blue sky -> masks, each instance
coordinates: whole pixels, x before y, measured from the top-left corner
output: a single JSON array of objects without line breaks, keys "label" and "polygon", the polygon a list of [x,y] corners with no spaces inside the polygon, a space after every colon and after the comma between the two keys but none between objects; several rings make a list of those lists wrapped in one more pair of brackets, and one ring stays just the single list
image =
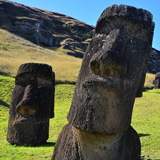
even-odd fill
[{"label": "blue sky", "polygon": [[160,50],[160,43],[159,45],[160,37],[160,0],[94,0],[77,0],[79,1],[73,0],[25,0],[9,0],[29,6],[47,10],[62,13],[77,19],[91,25],[95,26],[97,21],[103,10],[111,5],[116,4],[122,4],[134,6],[138,8],[142,8],[147,10],[151,12],[153,15],[153,20],[155,23],[155,28],[153,42],[153,47],[157,49],[158,50]]}]

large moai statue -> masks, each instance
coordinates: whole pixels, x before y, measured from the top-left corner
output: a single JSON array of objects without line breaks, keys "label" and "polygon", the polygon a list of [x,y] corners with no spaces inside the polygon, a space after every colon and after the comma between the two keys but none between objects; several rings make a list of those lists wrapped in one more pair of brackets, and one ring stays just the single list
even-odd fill
[{"label": "large moai statue", "polygon": [[21,145],[34,145],[46,143],[49,136],[49,119],[54,117],[54,104],[55,76],[53,71],[52,73],[52,67],[46,64],[36,63],[27,63],[20,66],[15,79],[15,87],[12,94],[11,105],[10,103],[9,120],[7,137],[7,141],[12,144]]},{"label": "large moai statue", "polygon": [[61,132],[56,143],[52,157],[52,160],[139,160],[140,158],[141,147],[139,138],[137,132],[130,126],[131,124],[132,111],[136,95],[137,97],[142,96],[142,90],[145,78],[147,64],[152,43],[154,24],[152,21],[152,16],[149,12],[145,10],[123,5],[114,5],[104,10],[98,21],[95,29],[95,33],[89,45],[84,57],[75,90],[70,110],[67,116],[69,124],[66,125]]}]

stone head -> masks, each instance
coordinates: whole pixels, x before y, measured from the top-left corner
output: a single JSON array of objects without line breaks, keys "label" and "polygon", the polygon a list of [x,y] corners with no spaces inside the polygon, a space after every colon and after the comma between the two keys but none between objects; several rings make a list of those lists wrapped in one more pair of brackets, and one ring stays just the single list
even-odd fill
[{"label": "stone head", "polygon": [[136,95],[141,97],[146,72],[146,68],[151,47],[152,41],[154,24],[152,21],[152,16],[148,11],[124,5],[114,5],[104,10],[98,21],[95,29],[95,33],[89,45],[84,57],[78,79],[76,86],[72,103],[68,116],[68,121],[75,127],[81,130],[99,134],[112,134],[119,133],[127,129],[131,122],[132,111]]},{"label": "stone head", "polygon": [[160,72],[158,72],[157,74],[156,72],[154,83],[154,87],[155,89],[159,89],[160,87]]},{"label": "stone head", "polygon": [[[45,140],[48,135],[49,119],[54,117],[54,90],[55,76],[53,71],[52,73],[52,67],[46,64],[34,63],[27,63],[20,66],[15,79],[15,87],[13,91],[10,108],[10,114],[8,131],[8,135],[7,139],[12,143],[19,144],[36,144],[44,142],[44,139],[42,137],[39,139],[43,139],[38,141],[38,135],[44,136]],[[15,132],[19,136],[15,138]]]}]

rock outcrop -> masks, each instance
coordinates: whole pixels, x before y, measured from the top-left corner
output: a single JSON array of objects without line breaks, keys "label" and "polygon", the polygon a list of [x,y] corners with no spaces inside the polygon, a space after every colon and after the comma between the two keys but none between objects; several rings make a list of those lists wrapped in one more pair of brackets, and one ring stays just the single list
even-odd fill
[{"label": "rock outcrop", "polygon": [[140,141],[137,133],[131,126],[131,120],[133,107],[136,96],[142,96],[142,90],[145,78],[148,61],[151,50],[154,26],[152,20],[152,16],[149,12],[145,10],[123,5],[114,5],[104,10],[99,19],[96,26],[94,35],[89,45],[84,57],[75,90],[70,110],[67,117],[69,123],[65,126],[60,134],[56,144],[52,158],[52,160],[132,160],[139,160],[141,151]]},{"label": "rock outcrop", "polygon": [[[86,43],[86,40],[91,38],[93,33],[94,27],[86,24],[71,17],[58,13],[39,9],[31,7],[29,7],[16,3],[11,2],[6,0],[0,0],[0,28],[7,30],[35,43],[42,46],[48,46],[59,47],[61,46],[70,50],[72,54],[70,55],[74,55],[78,57],[83,57],[83,53],[84,53],[87,47],[88,43]],[[72,39],[73,41],[68,42],[70,41],[64,42],[68,39]]]},{"label": "rock outcrop", "polygon": [[46,64],[34,63],[27,63],[21,65],[17,73],[15,81],[15,87],[13,91],[10,108],[9,117],[7,140],[9,143],[19,145],[32,145],[43,144],[47,141],[49,134],[49,119],[54,117],[54,91],[55,79],[54,72],[52,72],[52,67]]}]

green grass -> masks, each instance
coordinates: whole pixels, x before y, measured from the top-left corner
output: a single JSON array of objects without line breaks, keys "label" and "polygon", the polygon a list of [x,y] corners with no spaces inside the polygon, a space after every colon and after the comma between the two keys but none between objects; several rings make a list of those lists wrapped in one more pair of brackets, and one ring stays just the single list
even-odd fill
[{"label": "green grass", "polygon": [[[44,160],[44,159],[48,160],[51,158],[53,151],[57,138],[63,127],[67,122],[66,116],[69,110],[73,94],[74,89],[74,85],[63,84],[56,85],[55,100],[55,118],[50,120],[50,134],[48,139],[47,144],[35,147],[31,146],[27,146],[29,147],[10,145],[6,140],[7,129],[8,123],[9,107],[12,91],[14,87],[14,78],[9,77],[5,76],[0,76],[0,149],[1,153],[0,156],[0,160]],[[132,125],[136,130],[140,136],[142,148],[142,154],[145,160],[160,160],[160,124],[160,90],[158,89],[156,90],[149,90],[143,93],[143,97],[136,99],[134,108],[133,112]]]},{"label": "green grass", "polygon": [[138,98],[136,99],[133,112],[132,125],[136,130],[139,134],[141,141],[142,151],[142,155],[146,157],[145,158],[157,160],[160,159],[160,89],[152,89],[154,90],[149,90],[143,93],[143,97],[142,98]]},{"label": "green grass", "polygon": [[0,94],[0,152],[1,150],[0,159],[3,160],[39,160],[50,159],[52,155],[54,147],[55,144],[58,136],[63,127],[67,122],[67,121],[66,117],[70,107],[71,102],[74,89],[74,85],[65,85],[67,84],[56,85],[55,90],[56,88],[55,105],[55,118],[51,119],[50,122],[50,129],[49,138],[47,142],[47,144],[34,147],[32,146],[29,147],[10,145],[6,140],[7,129],[8,125],[9,107],[12,91],[14,87],[14,78],[12,78],[4,76],[0,76],[0,89],[1,87]]}]

